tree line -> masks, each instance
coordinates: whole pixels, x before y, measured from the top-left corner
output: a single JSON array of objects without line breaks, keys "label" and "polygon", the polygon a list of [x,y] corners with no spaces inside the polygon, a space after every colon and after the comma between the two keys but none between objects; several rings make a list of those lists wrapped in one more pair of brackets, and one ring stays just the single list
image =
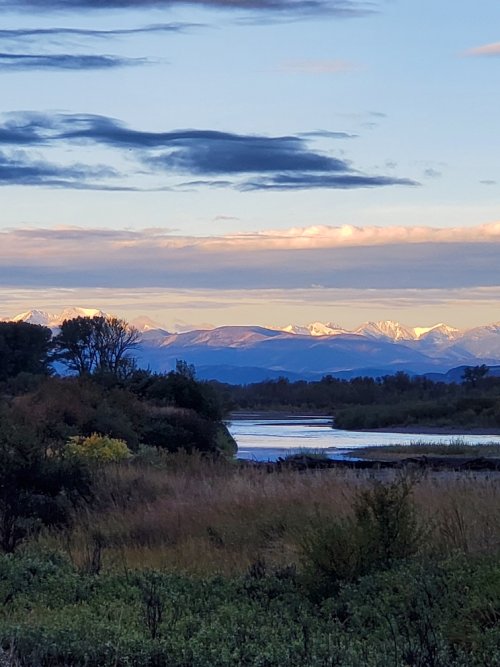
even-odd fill
[{"label": "tree line", "polygon": [[335,378],[328,374],[318,381],[290,381],[285,378],[238,386],[212,382],[214,387],[224,402],[234,411],[262,411],[315,412],[334,416],[335,427],[350,429],[364,429],[394,426],[427,425],[449,427],[470,427],[493,428],[500,426],[500,378],[489,375],[489,367],[483,365],[465,368],[460,382],[447,383],[430,379],[424,376],[411,376],[402,371],[377,378],[367,377],[358,377],[348,380]]}]

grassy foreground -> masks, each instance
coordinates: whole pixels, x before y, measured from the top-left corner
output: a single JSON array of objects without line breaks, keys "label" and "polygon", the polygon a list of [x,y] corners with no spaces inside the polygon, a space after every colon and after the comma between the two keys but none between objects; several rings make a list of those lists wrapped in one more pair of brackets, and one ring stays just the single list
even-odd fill
[{"label": "grassy foreground", "polygon": [[498,474],[429,474],[415,478],[398,478],[391,472],[373,476],[356,471],[292,472],[270,473],[221,461],[211,462],[195,456],[162,455],[148,449],[132,463],[101,466],[93,472],[93,500],[76,514],[71,528],[43,533],[11,555],[0,556],[0,663],[12,667],[230,667],[244,665],[259,667],[408,667],[500,667],[500,487]]}]

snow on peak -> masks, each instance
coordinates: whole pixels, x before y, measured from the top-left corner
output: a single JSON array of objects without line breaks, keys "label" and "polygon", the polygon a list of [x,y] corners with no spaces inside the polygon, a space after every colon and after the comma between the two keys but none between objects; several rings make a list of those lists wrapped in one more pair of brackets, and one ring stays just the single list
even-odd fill
[{"label": "snow on peak", "polygon": [[33,309],[19,314],[11,318],[4,318],[0,321],[26,322],[30,324],[46,326],[53,329],[59,328],[65,320],[70,320],[79,317],[87,317],[91,318],[96,316],[109,317],[109,315],[98,309],[94,309],[75,307],[68,307],[58,314],[48,312],[36,309]]},{"label": "snow on peak", "polygon": [[46,311],[42,311],[37,309],[32,309],[16,316],[12,318],[12,322],[24,322],[32,324],[39,325],[47,326],[54,316]]},{"label": "snow on peak", "polygon": [[139,316],[131,321],[129,324],[139,331],[144,333],[145,332],[159,330],[164,330],[164,326],[157,322],[156,322],[147,316]]},{"label": "snow on peak", "polygon": [[452,340],[458,337],[461,333],[459,329],[450,326],[443,323],[440,323],[430,327],[416,327],[413,329],[416,339],[426,338],[432,335],[434,337],[438,336],[447,339]]},{"label": "snow on peak", "polygon": [[364,323],[354,331],[354,333],[375,338],[387,338],[395,341],[406,340],[415,340],[417,337],[413,329],[405,326],[396,321],[388,320],[387,321],[369,322]]},{"label": "snow on peak", "polygon": [[296,325],[291,324],[281,328],[276,328],[276,330],[297,335],[303,335],[307,336],[311,334],[306,326]]},{"label": "snow on peak", "polygon": [[57,316],[53,319],[60,324],[65,320],[77,319],[77,317],[85,317],[89,318],[98,317],[109,317],[109,315],[100,310],[96,309],[83,308],[79,307],[67,307]]},{"label": "snow on peak", "polygon": [[272,327],[277,330],[297,335],[312,336],[331,336],[349,333],[345,329],[331,322],[324,323],[320,322],[314,322],[307,325],[298,325],[290,324],[281,328]]},{"label": "snow on peak", "polygon": [[335,324],[330,322],[324,323],[319,322],[315,322],[308,325],[307,327],[309,331],[311,336],[330,336],[342,334],[347,333],[347,331]]}]

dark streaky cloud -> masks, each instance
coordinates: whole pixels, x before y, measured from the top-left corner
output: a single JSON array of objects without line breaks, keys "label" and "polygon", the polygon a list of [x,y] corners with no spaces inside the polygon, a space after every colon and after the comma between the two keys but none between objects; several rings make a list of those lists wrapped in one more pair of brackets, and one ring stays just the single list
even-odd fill
[{"label": "dark streaky cloud", "polygon": [[211,134],[200,132],[192,132],[172,140],[172,151],[148,160],[148,164],[169,170],[173,169],[202,175],[276,172],[280,170],[314,172],[342,172],[348,168],[344,161],[307,150],[300,139],[292,137],[273,138],[233,135],[222,133]]},{"label": "dark streaky cloud", "polygon": [[37,160],[31,159],[24,151],[17,151],[13,155],[9,155],[4,152],[0,152],[0,186],[43,186],[59,188],[121,190],[130,189],[100,184],[101,179],[114,178],[119,176],[118,172],[110,167],[100,165],[91,167],[79,164],[65,165],[58,165],[41,159]]},{"label": "dark streaky cloud", "polygon": [[311,148],[302,136],[274,136],[244,135],[218,131],[189,129],[164,132],[149,132],[130,129],[115,119],[102,116],[83,114],[55,114],[25,113],[7,115],[7,120],[0,128],[0,143],[16,145],[46,145],[51,146],[72,143],[94,144],[119,149],[133,150],[141,164],[149,169],[150,173],[186,173],[198,177],[180,186],[208,185],[212,187],[232,187],[239,190],[285,190],[315,188],[345,189],[397,185],[417,185],[414,181],[394,177],[366,175],[353,168],[348,161],[322,153]]},{"label": "dark streaky cloud", "polygon": [[108,55],[62,54],[22,54],[0,53],[0,72],[4,71],[43,70],[84,70],[111,69],[148,64],[150,61],[144,58],[126,58]]},{"label": "dark streaky cloud", "polygon": [[300,137],[309,138],[315,138],[338,139],[351,139],[358,138],[358,135],[344,132],[337,132],[326,130],[315,130],[313,131],[303,132],[299,134]]},{"label": "dark streaky cloud", "polygon": [[[187,23],[165,23],[163,24],[154,24],[135,28],[99,29],[69,28],[54,27],[48,28],[37,28],[27,29],[23,28],[15,29],[0,29],[0,40],[16,41],[24,39],[29,40],[42,38],[46,37],[51,39],[59,37],[63,38],[70,37],[79,37],[100,38],[107,39],[111,37],[116,37],[155,32],[162,33],[172,33],[181,32],[187,29],[201,26],[201,24]],[[1,0],[0,1],[0,8],[2,5]]]},{"label": "dark streaky cloud", "polygon": [[61,10],[78,10],[123,9],[166,8],[181,4],[228,10],[236,10],[252,12],[262,12],[287,16],[300,15],[328,14],[341,18],[347,18],[367,15],[374,12],[376,7],[374,2],[359,0],[0,0],[0,8],[15,9],[29,8],[42,11]]},{"label": "dark streaky cloud", "polygon": [[276,190],[280,191],[318,188],[323,189],[344,189],[380,187],[394,185],[416,186],[420,184],[410,179],[381,176],[370,176],[359,174],[331,174],[327,173],[321,174],[293,173],[295,174],[276,174],[269,178],[264,177],[256,180],[249,180],[241,184],[238,188],[243,191],[260,190]]}]

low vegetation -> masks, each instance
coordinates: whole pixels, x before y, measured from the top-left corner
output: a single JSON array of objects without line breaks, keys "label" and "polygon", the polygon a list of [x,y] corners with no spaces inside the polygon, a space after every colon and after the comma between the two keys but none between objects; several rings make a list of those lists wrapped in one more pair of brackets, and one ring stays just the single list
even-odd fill
[{"label": "low vegetation", "polygon": [[10,665],[77,666],[152,665],[197,666],[267,665],[271,667],[333,665],[470,667],[500,664],[500,582],[499,539],[500,494],[497,479],[465,477],[389,478],[377,481],[355,474],[273,474],[215,464],[204,468],[201,461],[175,455],[160,468],[142,464],[142,485],[130,464],[109,464],[94,481],[96,495],[86,522],[81,515],[70,531],[50,531],[12,556],[0,556],[0,636],[5,658]]}]

